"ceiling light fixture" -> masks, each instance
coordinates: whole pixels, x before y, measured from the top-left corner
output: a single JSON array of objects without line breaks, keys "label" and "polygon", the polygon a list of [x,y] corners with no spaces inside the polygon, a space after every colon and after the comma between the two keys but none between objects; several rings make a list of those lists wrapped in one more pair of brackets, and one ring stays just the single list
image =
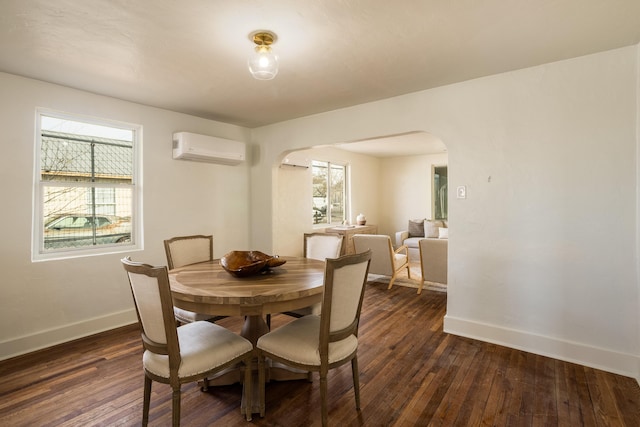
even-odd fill
[{"label": "ceiling light fixture", "polygon": [[268,31],[262,30],[252,33],[249,37],[252,42],[256,44],[255,53],[251,55],[248,61],[248,68],[255,79],[262,80],[271,80],[278,74],[278,56],[272,52],[271,44],[275,43],[277,39],[275,33]]}]

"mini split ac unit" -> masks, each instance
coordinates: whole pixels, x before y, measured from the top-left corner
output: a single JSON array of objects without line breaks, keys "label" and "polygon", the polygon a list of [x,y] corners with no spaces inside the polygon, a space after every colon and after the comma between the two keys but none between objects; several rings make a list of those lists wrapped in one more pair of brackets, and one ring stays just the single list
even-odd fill
[{"label": "mini split ac unit", "polygon": [[177,132],[173,134],[173,158],[177,159],[206,162],[216,163],[228,165],[235,165],[239,164],[245,160],[246,150],[246,143],[227,139],[185,132]]},{"label": "mini split ac unit", "polygon": [[293,168],[297,168],[308,169],[310,165],[310,161],[307,159],[300,159],[288,157],[285,157],[282,161],[280,165],[280,168],[290,167]]}]

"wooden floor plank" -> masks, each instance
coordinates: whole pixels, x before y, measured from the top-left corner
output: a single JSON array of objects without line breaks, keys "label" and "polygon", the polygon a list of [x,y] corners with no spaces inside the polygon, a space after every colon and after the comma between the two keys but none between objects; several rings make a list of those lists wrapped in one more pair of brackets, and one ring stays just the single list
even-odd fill
[{"label": "wooden floor plank", "polygon": [[462,411],[464,400],[460,398],[460,394],[465,392],[469,387],[474,378],[475,373],[471,368],[476,361],[476,357],[478,350],[478,346],[469,345],[471,340],[461,340],[457,338],[453,340],[453,344],[458,350],[456,363],[460,363],[460,367],[451,385],[448,389],[440,405],[437,409],[432,418],[437,424],[447,426],[454,425]]},{"label": "wooden floor plank", "polygon": [[557,425],[557,420],[558,414],[557,405],[555,367],[555,360],[541,356],[536,356],[535,390],[534,399],[534,421],[533,425]]},{"label": "wooden floor plank", "polygon": [[607,374],[604,380],[612,389],[613,397],[615,403],[623,425],[634,426],[632,425],[640,426],[640,408],[638,408],[638,403],[640,400],[640,388],[630,387],[629,383],[625,377],[615,376],[608,381],[609,376]]},{"label": "wooden floor plank", "polygon": [[485,412],[489,413],[493,413],[493,421],[492,425],[506,425],[509,415],[508,411],[511,406],[511,399],[518,399],[517,393],[514,393],[514,382],[517,378],[508,376],[511,356],[514,352],[503,347],[498,347],[496,354],[496,359],[494,363],[496,365],[495,376],[490,395],[492,398],[488,399]]},{"label": "wooden floor plank", "polygon": [[[396,286],[389,290],[382,284],[367,285],[361,323],[358,356],[360,371],[362,409],[356,411],[350,364],[329,373],[329,417],[331,425],[368,426],[462,426],[495,425],[519,426],[550,425],[571,426],[640,425],[640,388],[634,379],[491,344],[446,334],[441,330],[446,308],[446,294],[428,290],[417,296],[414,289]],[[142,349],[137,324],[8,360],[0,363],[0,426],[138,426],[141,420],[143,375],[141,365]],[[267,383],[267,414],[262,420],[256,413],[252,422],[248,424],[240,414],[241,384],[214,388],[202,393],[196,383],[184,385],[182,395],[182,426],[189,426],[303,426],[320,426],[319,388],[317,374],[311,384],[305,380]],[[166,426],[171,420],[171,392],[167,385],[153,383],[149,426]],[[219,323],[238,334],[243,319],[230,317]],[[273,315],[272,322],[274,329],[292,320],[286,315]]]},{"label": "wooden floor plank", "polygon": [[596,409],[598,405],[597,396],[592,396],[590,392],[588,379],[585,373],[589,371],[589,369],[578,365],[571,366],[576,384],[576,393],[575,398],[579,413],[580,425],[599,425],[596,420]]}]

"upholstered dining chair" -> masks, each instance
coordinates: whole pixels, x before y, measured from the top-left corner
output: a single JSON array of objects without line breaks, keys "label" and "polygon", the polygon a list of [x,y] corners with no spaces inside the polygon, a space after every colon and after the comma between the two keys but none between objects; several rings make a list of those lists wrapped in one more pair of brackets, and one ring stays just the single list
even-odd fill
[{"label": "upholstered dining chair", "polygon": [[425,281],[447,284],[447,277],[448,241],[445,239],[420,239],[419,244],[420,259],[422,279],[417,293],[420,294],[422,290]]},{"label": "upholstered dining chair", "polygon": [[408,248],[403,245],[399,247],[394,251],[390,237],[386,235],[355,234],[353,237],[355,252],[358,253],[371,249],[372,253],[371,264],[369,271],[370,274],[382,275],[391,277],[389,282],[388,289],[391,289],[398,273],[404,268],[406,268],[408,277],[411,278],[409,261]]},{"label": "upholstered dining chair", "polygon": [[[191,235],[189,236],[179,236],[164,240],[164,245],[168,268],[170,270],[187,265],[213,260],[213,235]],[[208,314],[196,313],[176,307],[174,307],[174,312],[176,320],[182,324],[204,320],[213,322],[226,316],[213,316]]]},{"label": "upholstered dining chair", "polygon": [[[244,338],[214,323],[203,321],[196,321],[178,327],[175,322],[167,267],[157,267],[132,261],[128,257],[121,260],[128,277],[141,330],[144,350],[142,359],[145,377],[144,382],[143,413],[142,425],[147,426],[148,420],[152,381],[169,384],[172,389],[172,426],[180,426],[180,414],[181,384],[203,380],[205,390],[207,386],[207,377],[242,362],[245,366],[244,384],[246,396],[251,396],[251,361],[254,353],[252,344]],[[247,421],[251,420],[251,410],[248,406],[245,410]]]},{"label": "upholstered dining chair", "polygon": [[340,256],[344,236],[336,233],[304,233],[304,244],[303,248],[305,257],[324,261],[328,258],[336,258]]},{"label": "upholstered dining chair", "polygon": [[[338,258],[340,255],[344,236],[336,233],[304,233],[304,243],[303,245],[304,257],[324,261],[329,258]],[[311,314],[320,315],[321,304],[319,303],[312,306],[296,310],[286,312],[282,313],[297,318]]]},{"label": "upholstered dining chair", "polygon": [[319,372],[320,380],[321,409],[322,425],[326,426],[328,421],[327,398],[327,379],[328,371],[351,361],[356,408],[360,409],[359,374],[357,360],[358,338],[358,329],[364,292],[371,256],[371,251],[358,254],[348,255],[338,258],[326,260],[323,297],[320,315],[309,315],[294,320],[277,329],[262,336],[258,340],[256,346],[258,357],[260,409],[260,415],[265,416],[265,357],[299,369]]}]

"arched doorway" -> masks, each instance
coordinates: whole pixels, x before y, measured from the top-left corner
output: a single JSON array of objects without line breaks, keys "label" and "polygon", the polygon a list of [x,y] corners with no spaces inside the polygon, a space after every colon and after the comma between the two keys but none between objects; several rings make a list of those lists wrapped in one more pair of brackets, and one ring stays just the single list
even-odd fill
[{"label": "arched doorway", "polygon": [[346,217],[348,222],[355,223],[357,214],[365,213],[369,224],[377,224],[379,233],[394,236],[397,231],[406,229],[409,218],[433,218],[432,208],[434,193],[431,172],[433,166],[448,166],[448,155],[444,143],[438,138],[426,132],[413,132],[400,135],[392,135],[330,145],[317,146],[282,154],[279,167],[274,168],[273,205],[274,210],[273,225],[273,241],[274,253],[297,255],[302,253],[302,233],[324,227],[313,223],[312,170],[312,160],[334,161],[348,164],[349,199]]}]

